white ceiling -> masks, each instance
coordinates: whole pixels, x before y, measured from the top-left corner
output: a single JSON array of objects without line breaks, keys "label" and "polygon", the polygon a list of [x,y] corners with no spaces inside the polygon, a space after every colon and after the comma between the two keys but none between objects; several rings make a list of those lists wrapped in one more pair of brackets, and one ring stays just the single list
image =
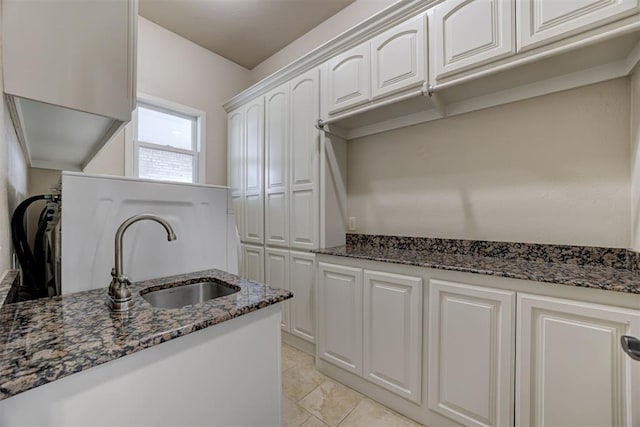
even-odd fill
[{"label": "white ceiling", "polygon": [[297,38],[310,30],[354,1],[355,0],[139,0],[139,14],[145,18],[202,46],[246,68],[251,69]]}]

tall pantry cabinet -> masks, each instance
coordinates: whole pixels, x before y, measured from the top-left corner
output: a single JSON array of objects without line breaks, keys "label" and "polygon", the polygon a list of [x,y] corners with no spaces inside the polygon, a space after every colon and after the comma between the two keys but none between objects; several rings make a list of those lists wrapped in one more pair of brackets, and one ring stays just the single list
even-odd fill
[{"label": "tall pantry cabinet", "polygon": [[[310,343],[315,343],[315,286],[314,255],[308,251],[321,246],[321,218],[323,214],[321,200],[321,164],[327,164],[321,158],[325,153],[321,133],[314,126],[320,115],[320,69],[313,69],[296,77],[263,95],[230,112],[228,116],[228,175],[238,228],[243,246],[243,263],[242,274],[245,278],[292,290],[295,298],[283,305],[282,329]],[[342,229],[331,235],[345,235]],[[341,173],[333,170],[332,176]]]}]

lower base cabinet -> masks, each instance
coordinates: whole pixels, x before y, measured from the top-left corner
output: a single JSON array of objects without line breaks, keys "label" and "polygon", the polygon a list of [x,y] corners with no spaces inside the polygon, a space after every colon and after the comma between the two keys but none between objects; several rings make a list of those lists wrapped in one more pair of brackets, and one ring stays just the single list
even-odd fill
[{"label": "lower base cabinet", "polygon": [[639,295],[599,291],[482,275],[348,259],[319,255],[317,266],[318,321],[317,354],[321,371],[407,416],[427,425],[449,426],[546,426],[553,427],[614,426],[629,427],[640,426],[640,363],[632,360],[623,352],[619,341],[622,335],[640,336]]},{"label": "lower base cabinet", "polygon": [[413,402],[420,403],[422,352],[422,278],[331,264],[320,262],[318,266],[318,355],[322,359],[357,375]]},{"label": "lower base cabinet", "polygon": [[429,308],[428,405],[429,409],[468,426],[513,426],[515,335],[515,292],[431,279],[429,286]]},{"label": "lower base cabinet", "polygon": [[281,325],[283,330],[290,333],[311,343],[315,343],[315,259],[314,254],[266,247],[264,251],[265,255],[265,284],[293,291],[294,298],[282,304],[282,320]]},{"label": "lower base cabinet", "polygon": [[620,344],[621,335],[640,335],[640,312],[616,307],[534,295],[518,294],[518,341],[516,357],[517,388],[516,393],[516,426],[640,426],[640,364],[631,360],[622,350]]}]

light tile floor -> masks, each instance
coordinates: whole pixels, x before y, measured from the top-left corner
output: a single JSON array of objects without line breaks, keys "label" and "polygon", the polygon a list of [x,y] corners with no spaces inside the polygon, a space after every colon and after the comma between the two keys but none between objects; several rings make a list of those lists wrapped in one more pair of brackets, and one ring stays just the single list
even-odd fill
[{"label": "light tile floor", "polygon": [[283,343],[282,348],[283,392],[283,425],[289,427],[410,427],[421,426],[410,420],[355,391],[327,377],[316,370],[313,358],[305,353]]}]

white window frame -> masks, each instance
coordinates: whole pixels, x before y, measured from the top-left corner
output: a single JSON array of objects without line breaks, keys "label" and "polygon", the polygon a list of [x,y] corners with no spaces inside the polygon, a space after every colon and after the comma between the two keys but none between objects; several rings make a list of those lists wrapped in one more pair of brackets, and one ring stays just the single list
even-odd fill
[{"label": "white window frame", "polygon": [[[138,103],[147,105],[151,108],[171,114],[188,116],[196,118],[194,129],[196,137],[196,151],[182,149],[173,147],[162,147],[163,150],[180,153],[194,154],[194,183],[200,184],[204,184],[206,176],[205,172],[206,166],[205,156],[206,138],[206,113],[200,110],[150,95],[138,92],[136,106]],[[138,177],[138,147],[152,148],[157,149],[159,145],[136,140],[138,123],[137,110],[132,113],[132,120],[125,128],[125,176],[132,177]]]}]

